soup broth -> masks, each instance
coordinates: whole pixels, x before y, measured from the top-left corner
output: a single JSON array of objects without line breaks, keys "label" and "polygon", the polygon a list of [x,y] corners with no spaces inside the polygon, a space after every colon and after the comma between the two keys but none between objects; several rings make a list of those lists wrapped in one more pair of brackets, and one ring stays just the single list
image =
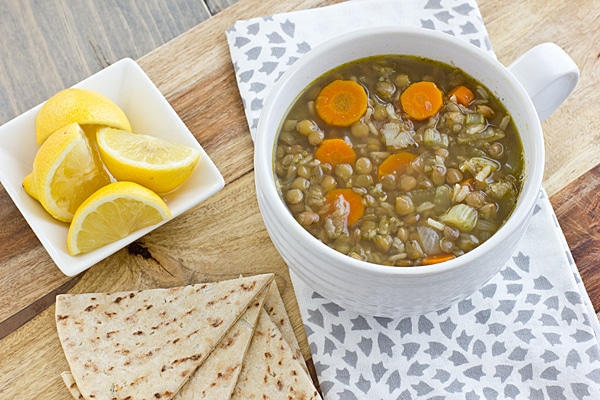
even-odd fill
[{"label": "soup broth", "polygon": [[502,226],[513,210],[522,187],[523,151],[519,136],[508,112],[488,90],[475,80],[456,68],[426,59],[406,56],[380,56],[354,61],[327,73],[306,88],[292,105],[281,126],[277,141],[274,167],[279,192],[294,217],[307,231],[327,245],[351,257],[377,264],[396,266],[415,266],[439,263],[459,256],[480,245]]}]

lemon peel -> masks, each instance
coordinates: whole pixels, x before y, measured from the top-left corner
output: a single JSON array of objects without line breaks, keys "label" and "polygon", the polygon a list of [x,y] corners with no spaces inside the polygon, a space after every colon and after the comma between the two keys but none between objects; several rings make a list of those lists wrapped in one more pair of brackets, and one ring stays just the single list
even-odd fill
[{"label": "lemon peel", "polygon": [[111,174],[119,181],[129,181],[138,183],[158,193],[168,193],[181,185],[189,178],[199,161],[200,151],[192,147],[172,142],[158,137],[111,128],[100,128],[97,133],[97,142],[102,160]]},{"label": "lemon peel", "polygon": [[34,159],[32,172],[23,179],[23,186],[26,192],[40,203],[51,216],[61,221],[70,222],[77,208],[93,193],[100,188],[110,183],[110,177],[106,171],[95,148],[89,141],[82,129],[77,123],[72,123],[54,132],[47,139],[38,150]]},{"label": "lemon peel", "polygon": [[74,216],[67,235],[67,246],[71,255],[86,253],[125,237],[134,232],[143,228],[157,224],[172,217],[168,207],[161,197],[152,191],[138,184],[131,182],[114,182],[93,193],[79,208]]},{"label": "lemon peel", "polygon": [[36,143],[40,145],[54,132],[71,123],[77,122],[85,129],[89,125],[108,126],[131,131],[131,125],[123,110],[109,98],[95,91],[77,88],[69,88],[58,92],[44,103],[37,114],[35,122]]}]

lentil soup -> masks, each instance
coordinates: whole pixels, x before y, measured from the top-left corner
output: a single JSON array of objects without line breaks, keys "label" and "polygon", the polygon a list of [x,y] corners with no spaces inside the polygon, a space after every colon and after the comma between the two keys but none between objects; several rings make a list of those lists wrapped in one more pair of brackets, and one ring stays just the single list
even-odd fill
[{"label": "lentil soup", "polygon": [[315,237],[334,249],[351,257],[376,264],[395,266],[414,266],[438,263],[460,256],[481,244],[497,231],[513,211],[522,186],[523,175],[523,151],[520,139],[510,116],[498,100],[482,85],[456,68],[426,59],[406,56],[378,56],[354,61],[325,74],[304,90],[291,107],[281,126],[275,151],[275,172],[279,192],[296,220]]}]

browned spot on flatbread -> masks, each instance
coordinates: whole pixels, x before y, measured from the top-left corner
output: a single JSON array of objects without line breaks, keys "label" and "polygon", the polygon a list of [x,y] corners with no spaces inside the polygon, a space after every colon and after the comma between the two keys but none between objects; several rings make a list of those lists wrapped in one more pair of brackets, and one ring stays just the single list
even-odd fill
[{"label": "browned spot on flatbread", "polygon": [[240,363],[236,363],[235,365],[227,367],[225,372],[219,372],[217,376],[220,380],[221,379],[229,380],[240,367],[241,365]]},{"label": "browned spot on flatbread", "polygon": [[250,291],[255,289],[257,281],[253,281],[249,284],[242,284],[240,285],[243,290],[246,291]]},{"label": "browned spot on flatbread", "polygon": [[199,333],[199,332],[200,331],[196,330],[192,332],[187,335],[188,339],[189,338]]},{"label": "browned spot on flatbread", "polygon": [[179,364],[190,361],[196,361],[202,358],[202,354],[195,354],[190,356],[181,358],[179,359],[173,360],[172,364]]},{"label": "browned spot on flatbread", "polygon": [[[176,323],[177,322],[177,318],[176,317],[170,320],[160,322],[159,324],[151,327],[152,330],[157,330],[162,326],[168,326],[172,323]],[[160,316],[164,317],[166,316],[166,314]],[[127,321],[130,318],[126,318]]]},{"label": "browned spot on flatbread", "polygon": [[281,380],[277,380],[276,385],[278,390],[281,391],[284,389],[284,386]]},{"label": "browned spot on flatbread", "polygon": [[211,326],[216,328],[217,327],[223,324],[223,322],[224,322],[222,318],[218,318],[214,319],[210,318],[208,319]]},{"label": "browned spot on flatbread", "polygon": [[193,308],[189,310],[186,312],[186,315],[190,315],[194,313],[196,310],[196,308]]},{"label": "browned spot on flatbread", "polygon": [[57,321],[61,321],[69,318],[69,316],[67,315],[57,315],[56,317]]},{"label": "browned spot on flatbread", "polygon": [[146,378],[142,376],[140,376],[133,381],[129,383],[129,386],[135,386],[142,382],[146,380]]},{"label": "browned spot on flatbread", "polygon": [[218,299],[218,300],[222,302],[227,300],[229,296],[228,295],[224,295],[224,296]]},{"label": "browned spot on flatbread", "polygon": [[191,370],[185,370],[181,372],[180,375],[180,376],[184,377],[188,376],[191,372]]},{"label": "browned spot on flatbread", "polygon": [[84,311],[89,312],[93,311],[94,310],[98,307],[98,304],[94,304],[96,305],[90,305],[85,308]]}]

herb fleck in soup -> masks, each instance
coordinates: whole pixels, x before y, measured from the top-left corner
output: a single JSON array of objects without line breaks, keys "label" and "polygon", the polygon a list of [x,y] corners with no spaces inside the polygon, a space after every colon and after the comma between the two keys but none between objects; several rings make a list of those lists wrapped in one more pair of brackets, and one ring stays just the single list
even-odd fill
[{"label": "herb fleck in soup", "polygon": [[501,227],[513,210],[522,187],[523,153],[521,142],[511,117],[497,99],[482,85],[456,68],[426,59],[404,56],[387,56],[362,59],[342,66],[326,74],[306,88],[291,107],[283,122],[278,137],[274,166],[280,193],[294,217],[311,234],[329,246],[351,257],[373,263],[394,266],[415,266],[439,263],[459,256],[482,244]]}]

